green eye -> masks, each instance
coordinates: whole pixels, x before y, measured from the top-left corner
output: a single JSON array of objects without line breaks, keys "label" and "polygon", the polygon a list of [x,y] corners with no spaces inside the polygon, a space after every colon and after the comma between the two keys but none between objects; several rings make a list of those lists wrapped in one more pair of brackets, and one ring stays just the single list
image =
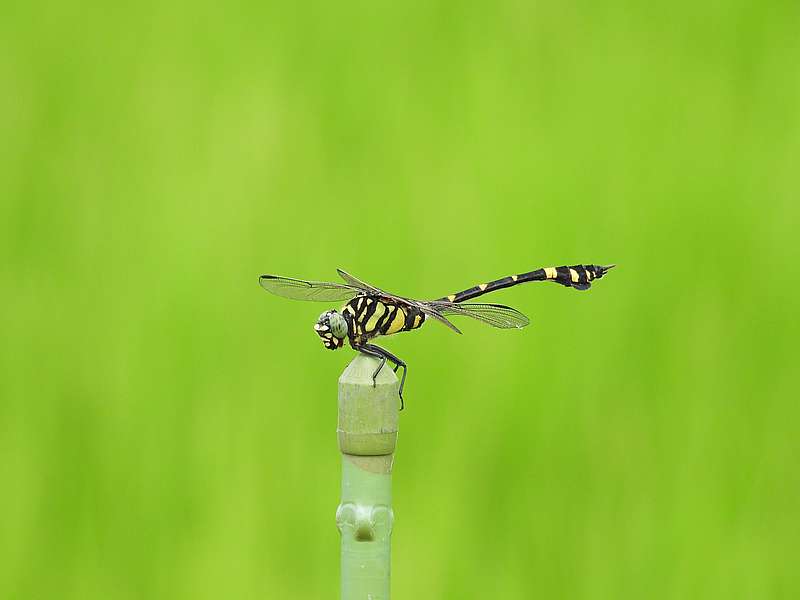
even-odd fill
[{"label": "green eye", "polygon": [[347,322],[341,314],[334,312],[330,314],[329,319],[331,330],[334,336],[341,339],[347,337]]}]

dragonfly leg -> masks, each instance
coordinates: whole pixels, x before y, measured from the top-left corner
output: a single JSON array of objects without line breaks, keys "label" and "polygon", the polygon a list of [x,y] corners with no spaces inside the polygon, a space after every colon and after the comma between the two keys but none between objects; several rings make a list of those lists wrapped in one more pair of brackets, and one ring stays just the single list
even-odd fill
[{"label": "dragonfly leg", "polygon": [[359,346],[358,350],[370,355],[382,358],[381,364],[373,378],[373,382],[375,385],[375,378],[383,365],[387,359],[396,365],[394,369],[395,373],[401,366],[403,369],[403,373],[400,384],[399,393],[401,404],[400,410],[404,410],[403,391],[407,373],[407,366],[405,362],[385,349],[373,344],[364,344],[363,346]]}]

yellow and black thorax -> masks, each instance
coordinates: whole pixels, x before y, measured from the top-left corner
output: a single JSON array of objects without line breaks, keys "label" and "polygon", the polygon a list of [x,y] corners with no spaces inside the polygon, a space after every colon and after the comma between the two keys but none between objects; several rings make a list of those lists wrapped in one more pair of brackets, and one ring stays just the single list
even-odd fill
[{"label": "yellow and black thorax", "polygon": [[342,314],[347,321],[348,327],[348,337],[352,343],[361,344],[374,337],[380,335],[384,336],[420,328],[425,320],[425,315],[421,310],[410,304],[402,304],[393,299],[388,297],[365,295],[359,295],[346,303],[342,310]]}]

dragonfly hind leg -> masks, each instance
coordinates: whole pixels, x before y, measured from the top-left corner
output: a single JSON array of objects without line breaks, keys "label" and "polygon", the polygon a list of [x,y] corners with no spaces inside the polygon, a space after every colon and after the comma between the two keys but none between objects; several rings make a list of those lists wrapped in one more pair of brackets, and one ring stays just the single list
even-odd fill
[{"label": "dragonfly hind leg", "polygon": [[373,344],[363,344],[354,348],[363,353],[380,359],[380,363],[373,375],[373,386],[375,386],[377,376],[385,364],[387,360],[395,364],[393,369],[395,373],[402,366],[403,372],[399,389],[399,395],[401,402],[400,410],[404,410],[403,391],[407,373],[407,366],[405,362],[385,349]]}]

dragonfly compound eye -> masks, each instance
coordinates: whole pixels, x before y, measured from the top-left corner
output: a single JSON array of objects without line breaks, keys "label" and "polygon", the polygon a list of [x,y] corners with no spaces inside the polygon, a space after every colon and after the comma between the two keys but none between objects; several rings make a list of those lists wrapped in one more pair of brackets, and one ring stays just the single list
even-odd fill
[{"label": "dragonfly compound eye", "polygon": [[347,336],[348,330],[347,323],[344,317],[336,311],[331,311],[329,317],[329,321],[332,333],[337,338],[343,339]]}]

